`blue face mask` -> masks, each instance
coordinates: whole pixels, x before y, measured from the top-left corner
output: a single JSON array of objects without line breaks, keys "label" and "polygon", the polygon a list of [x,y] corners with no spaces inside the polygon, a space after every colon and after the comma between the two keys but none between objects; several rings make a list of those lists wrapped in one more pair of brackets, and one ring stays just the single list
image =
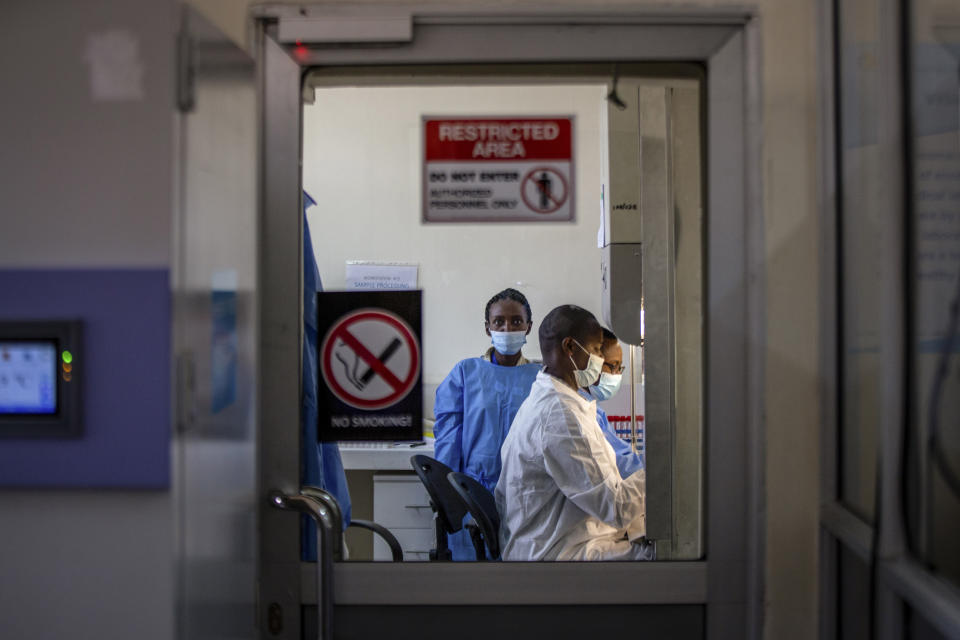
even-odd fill
[{"label": "blue face mask", "polygon": [[603,401],[607,400],[615,395],[620,387],[622,379],[622,374],[611,374],[603,371],[597,384],[589,387],[589,392],[592,397],[599,401]]},{"label": "blue face mask", "polygon": [[490,331],[493,346],[497,352],[503,355],[514,355],[518,353],[526,342],[526,333],[521,331],[513,332],[506,332]]}]

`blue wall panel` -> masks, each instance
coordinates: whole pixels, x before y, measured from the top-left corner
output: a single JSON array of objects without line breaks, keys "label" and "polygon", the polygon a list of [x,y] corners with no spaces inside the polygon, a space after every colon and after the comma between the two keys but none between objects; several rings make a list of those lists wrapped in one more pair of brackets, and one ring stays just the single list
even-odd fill
[{"label": "blue wall panel", "polygon": [[84,324],[84,344],[81,367],[84,400],[83,435],[73,439],[0,439],[0,487],[91,487],[162,489],[170,487],[170,432],[171,310],[168,271],[164,269],[142,270],[0,270],[0,320],[80,318]]}]

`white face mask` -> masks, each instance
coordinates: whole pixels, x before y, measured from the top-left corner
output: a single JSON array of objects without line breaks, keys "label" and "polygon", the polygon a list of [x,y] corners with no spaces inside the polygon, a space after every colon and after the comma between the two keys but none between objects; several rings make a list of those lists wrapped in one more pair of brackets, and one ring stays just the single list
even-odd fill
[{"label": "white face mask", "polygon": [[589,356],[588,362],[585,369],[579,369],[570,355],[569,357],[574,366],[574,374],[579,388],[587,388],[596,383],[601,372],[604,360],[601,356],[589,353],[579,342],[573,339],[574,343]]},{"label": "white face mask", "polygon": [[600,401],[608,400],[616,394],[621,384],[622,374],[613,374],[602,371],[599,381],[588,389],[591,396]]},{"label": "white face mask", "polygon": [[522,346],[526,343],[526,333],[522,331],[510,332],[500,332],[490,330],[492,344],[497,352],[504,355],[514,355],[520,351]]}]

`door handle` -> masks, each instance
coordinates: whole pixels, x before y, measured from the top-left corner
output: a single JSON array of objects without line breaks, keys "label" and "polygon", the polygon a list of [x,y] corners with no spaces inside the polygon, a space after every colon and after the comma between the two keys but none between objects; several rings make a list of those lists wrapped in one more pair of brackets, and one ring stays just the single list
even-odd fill
[{"label": "door handle", "polygon": [[317,538],[317,601],[318,613],[317,640],[332,640],[333,588],[333,548],[335,533],[339,524],[336,517],[327,505],[313,497],[305,495],[287,495],[277,490],[272,490],[269,495],[269,503],[276,508],[298,512],[309,516],[316,522]]}]

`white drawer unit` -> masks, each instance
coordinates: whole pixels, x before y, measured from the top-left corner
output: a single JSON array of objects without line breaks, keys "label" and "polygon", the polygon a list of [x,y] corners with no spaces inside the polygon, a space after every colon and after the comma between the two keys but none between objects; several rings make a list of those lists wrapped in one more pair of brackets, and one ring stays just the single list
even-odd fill
[{"label": "white drawer unit", "polygon": [[[435,536],[433,515],[428,494],[417,476],[412,473],[408,474],[386,474],[374,476],[374,496],[373,505],[374,521],[390,530],[397,538],[404,552],[404,561],[429,561],[428,551],[435,546]],[[375,535],[373,556],[375,561],[386,561],[391,559],[389,547]]]}]

